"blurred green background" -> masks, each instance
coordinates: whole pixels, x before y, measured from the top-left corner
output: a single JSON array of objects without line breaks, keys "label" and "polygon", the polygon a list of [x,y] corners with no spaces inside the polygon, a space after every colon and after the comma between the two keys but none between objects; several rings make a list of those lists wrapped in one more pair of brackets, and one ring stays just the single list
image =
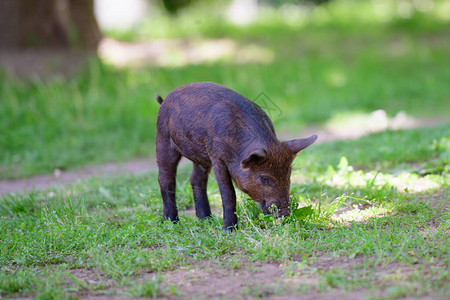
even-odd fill
[{"label": "blurred green background", "polygon": [[[96,56],[91,57],[72,74],[53,73],[45,76],[27,76],[19,78],[7,70],[0,75],[0,178],[16,178],[86,165],[151,156],[154,150],[155,125],[159,104],[154,100],[157,93],[164,97],[177,86],[195,81],[213,81],[234,89],[253,101],[262,91],[269,99],[266,109],[276,106],[276,113],[269,112],[277,130],[282,136],[297,135],[311,127],[333,127],[343,119],[369,115],[376,110],[384,110],[389,119],[401,112],[416,120],[448,119],[450,112],[450,2],[445,0],[361,1],[332,0],[319,5],[301,1],[253,1],[252,11],[235,5],[237,1],[194,1],[172,13],[159,2],[145,2],[145,11],[138,22],[122,28],[103,28],[103,38]],[[51,59],[45,67],[53,68]]]}]

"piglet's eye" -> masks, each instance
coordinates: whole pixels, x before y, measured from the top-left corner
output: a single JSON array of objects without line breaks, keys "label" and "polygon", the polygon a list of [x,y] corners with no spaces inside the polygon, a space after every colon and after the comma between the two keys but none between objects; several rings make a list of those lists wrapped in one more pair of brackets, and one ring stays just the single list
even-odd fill
[{"label": "piglet's eye", "polygon": [[264,175],[261,175],[260,178],[261,183],[265,185],[271,185],[273,184],[273,180],[269,177]]}]

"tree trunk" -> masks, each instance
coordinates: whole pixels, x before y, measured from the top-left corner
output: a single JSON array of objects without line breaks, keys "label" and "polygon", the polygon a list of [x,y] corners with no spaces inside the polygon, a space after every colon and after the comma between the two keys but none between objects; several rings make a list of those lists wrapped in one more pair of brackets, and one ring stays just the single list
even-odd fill
[{"label": "tree trunk", "polygon": [[76,38],[78,45],[83,48],[92,49],[96,49],[101,38],[101,34],[95,17],[93,6],[93,0],[69,0],[69,7],[70,15],[74,28],[76,28],[77,37]]},{"label": "tree trunk", "polygon": [[93,9],[93,0],[0,0],[0,48],[10,50],[36,48],[64,48],[69,49],[76,48],[82,50],[95,50],[101,38],[100,32],[95,17]]}]

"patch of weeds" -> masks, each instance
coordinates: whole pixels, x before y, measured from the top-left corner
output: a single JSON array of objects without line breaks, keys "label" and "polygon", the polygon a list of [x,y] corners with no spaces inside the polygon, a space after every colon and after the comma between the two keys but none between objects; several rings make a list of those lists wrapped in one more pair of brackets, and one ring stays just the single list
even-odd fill
[{"label": "patch of weeds", "polygon": [[319,198],[315,201],[308,197],[294,193],[290,199],[291,203],[291,215],[279,218],[272,216],[277,214],[276,207],[271,208],[274,212],[270,215],[264,215],[256,203],[249,198],[245,198],[241,203],[238,203],[238,213],[237,211],[242,228],[246,228],[248,226],[255,228],[266,229],[276,226],[282,226],[288,223],[294,222],[303,225],[307,223],[323,224],[329,224],[331,220],[331,216],[336,213],[337,210],[341,208],[347,198],[346,194],[335,198],[331,201],[326,194],[321,194]]},{"label": "patch of weeds", "polygon": [[426,269],[419,272],[415,272],[406,278],[407,281],[416,283],[414,289],[415,294],[426,295],[436,295],[442,297],[447,297],[450,292],[449,282],[450,284],[450,276],[448,270],[448,265],[444,264],[426,266],[428,267]]},{"label": "patch of weeds", "polygon": [[421,177],[414,173],[407,172],[403,172],[395,176],[390,174],[384,174],[379,171],[375,172],[364,172],[361,170],[356,171],[348,162],[347,157],[341,157],[337,172],[330,164],[324,176],[317,178],[317,180],[329,186],[340,187],[347,189],[354,188],[358,188],[363,191],[374,191],[375,199],[379,202],[384,202],[391,194],[376,194],[382,192],[392,192],[388,190],[394,188],[402,191],[420,192],[432,189],[436,189],[445,183],[441,176],[428,175],[424,177]]},{"label": "patch of weeds", "polygon": [[164,283],[162,276],[156,276],[148,280],[142,280],[141,282],[133,284],[131,288],[129,289],[131,294],[136,297],[146,297],[155,299],[167,294],[168,292],[172,294],[176,293],[176,287],[171,287],[168,291],[163,287]]},{"label": "patch of weeds", "polygon": [[[314,146],[314,151],[306,151],[298,156],[294,162],[293,169],[302,169],[311,175],[320,176],[327,172],[328,165],[345,167],[340,163],[344,155],[349,162],[355,163],[355,167],[351,169],[338,168],[343,175],[350,175],[357,170],[368,170],[375,175],[378,171],[384,173],[391,173],[394,175],[402,173],[417,173],[421,175],[427,175],[421,171],[422,169],[421,164],[426,164],[433,161],[437,158],[441,166],[446,163],[447,153],[447,140],[450,135],[450,127],[446,125],[434,126],[436,127],[381,132],[368,135],[356,140],[345,140],[328,143],[319,144]],[[339,176],[339,182],[345,183],[349,178],[345,176]],[[299,178],[301,174],[294,174],[294,181]],[[429,173],[434,174],[442,175],[442,173],[436,172]],[[354,178],[354,182],[359,182],[358,178]]]},{"label": "patch of weeds", "polygon": [[92,259],[92,263],[96,266],[107,276],[113,279],[119,279],[130,276],[135,275],[138,270],[142,269],[160,271],[170,268],[182,259],[182,252],[175,250],[168,242],[164,248],[156,248],[149,252],[146,248],[125,246],[113,249],[104,246],[92,249],[90,253]]},{"label": "patch of weeds", "polygon": [[410,287],[403,285],[392,285],[394,286],[389,286],[386,290],[385,294],[383,295],[383,299],[394,299],[403,298],[411,294]]},{"label": "patch of weeds", "polygon": [[3,268],[0,272],[0,295],[9,296],[32,296],[36,299],[72,299],[74,298],[64,285],[66,278],[60,271],[51,271],[47,269],[35,268],[28,268],[9,270]]},{"label": "patch of weeds", "polygon": [[221,262],[221,266],[227,269],[234,270],[241,269],[243,266],[243,262],[241,257],[237,256],[233,256],[226,258],[222,261]]},{"label": "patch of weeds", "polygon": [[282,294],[283,289],[284,288],[279,285],[271,285],[267,286],[265,285],[263,286],[259,284],[246,284],[241,291],[242,295],[246,297],[265,298],[273,296],[277,296]]},{"label": "patch of weeds", "polygon": [[9,216],[14,215],[20,213],[29,214],[33,214],[38,208],[38,204],[36,200],[36,193],[31,193],[26,196],[22,195],[20,196],[6,195],[1,199],[0,204],[0,215],[5,216]]},{"label": "patch of weeds", "polygon": [[319,271],[318,286],[321,291],[325,291],[331,288],[338,288],[343,289],[347,291],[351,291],[360,288],[368,288],[371,286],[372,272],[367,272],[357,271],[353,268],[349,268],[352,270],[339,269],[337,268],[333,268],[329,270],[324,272]]},{"label": "patch of weeds", "polygon": [[422,176],[433,174],[443,175],[445,184],[449,184],[446,179],[448,178],[450,159],[450,137],[441,137],[443,138],[433,140],[433,145],[432,143],[431,148],[434,153],[435,158],[431,160],[421,164],[418,173]]},{"label": "patch of weeds", "polygon": [[33,271],[25,269],[26,270],[9,271],[4,267],[0,272],[0,295],[22,294],[33,291],[34,287],[38,284],[38,279]]},{"label": "patch of weeds", "polygon": [[405,270],[405,266],[396,266],[392,267],[392,274],[388,276],[383,276],[381,272],[376,272],[377,282],[380,288],[384,290],[383,297],[377,298],[375,299],[395,299],[407,297],[418,297],[426,295],[436,297],[447,297],[449,290],[448,286],[449,278],[447,268],[444,266],[424,265],[426,266],[414,265],[413,269],[409,267]]},{"label": "patch of weeds", "polygon": [[300,208],[296,208],[292,210],[292,215],[295,220],[300,222],[306,219],[312,215],[314,214],[314,210],[311,205],[307,206],[305,206]]},{"label": "patch of weeds", "polygon": [[60,286],[46,285],[45,285],[41,290],[35,297],[35,299],[42,300],[46,300],[71,299],[77,299],[77,297],[68,293],[61,288]]},{"label": "patch of weeds", "polygon": [[[301,221],[306,220],[312,223],[321,224],[329,224],[333,215],[340,209],[341,209],[345,202],[348,197],[347,195],[341,195],[331,200],[327,194],[321,194],[317,199],[313,199],[298,195],[298,203],[306,204],[304,207],[293,209],[293,216],[296,221]],[[297,216],[300,215],[300,218]]]}]

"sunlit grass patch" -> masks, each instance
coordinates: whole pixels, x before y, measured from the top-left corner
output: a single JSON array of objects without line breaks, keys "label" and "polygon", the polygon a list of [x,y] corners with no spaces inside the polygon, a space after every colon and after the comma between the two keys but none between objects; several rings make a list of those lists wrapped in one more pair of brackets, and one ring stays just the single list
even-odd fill
[{"label": "sunlit grass patch", "polygon": [[405,172],[395,175],[389,174],[385,174],[379,171],[375,171],[365,172],[361,170],[356,171],[348,162],[347,157],[342,157],[338,166],[337,171],[330,165],[323,177],[316,178],[318,181],[330,186],[339,187],[364,187],[369,188],[379,186],[386,186],[395,187],[398,191],[410,192],[414,193],[437,189],[444,185],[450,184],[448,176],[430,175],[421,176],[415,173]]},{"label": "sunlit grass patch", "polygon": [[359,208],[356,204],[347,211],[341,213],[335,216],[333,214],[332,218],[333,220],[345,222],[354,222],[354,221],[358,222],[365,221],[371,218],[378,218],[386,215],[393,210],[385,207],[370,206],[366,208]]},{"label": "sunlit grass patch", "polygon": [[[314,145],[314,150],[300,153],[293,165],[293,180],[303,180],[302,172],[317,172],[324,175],[327,169],[331,165],[333,169],[329,174],[334,175],[334,170],[339,164],[343,155],[352,164],[355,171],[349,172],[343,169],[341,173],[350,176],[361,170],[375,173],[367,176],[373,176],[378,172],[396,175],[404,172],[417,174],[421,176],[429,174],[442,175],[445,182],[447,180],[448,152],[445,142],[450,134],[450,126],[446,124],[433,127],[408,130],[388,130],[368,135],[356,140],[345,140],[319,145]],[[341,180],[346,179],[339,176]]]}]

